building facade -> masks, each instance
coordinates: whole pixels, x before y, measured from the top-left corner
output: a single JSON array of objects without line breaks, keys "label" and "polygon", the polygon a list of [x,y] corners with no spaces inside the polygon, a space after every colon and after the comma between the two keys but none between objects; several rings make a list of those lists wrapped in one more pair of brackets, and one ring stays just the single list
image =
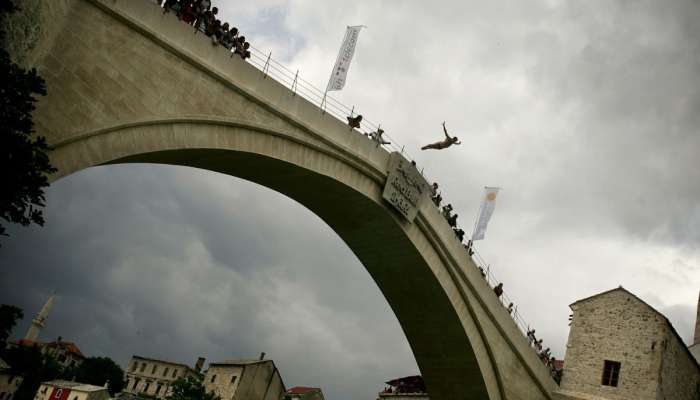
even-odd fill
[{"label": "building facade", "polygon": [[8,364],[5,363],[4,360],[0,359],[0,400],[12,400],[16,391],[19,387],[23,380],[23,377],[13,374]]},{"label": "building facade", "polygon": [[41,384],[33,400],[109,400],[110,396],[106,386],[96,386],[70,381],[54,380],[56,381],[45,382]]},{"label": "building facade", "polygon": [[562,399],[581,400],[596,399],[605,400],[697,400],[700,395],[700,367],[667,318],[633,294],[621,287],[570,304],[573,313],[559,394]]},{"label": "building facade", "polygon": [[231,360],[220,362],[210,363],[203,380],[206,392],[212,392],[224,400],[279,400],[283,398],[285,393],[284,384],[277,368],[272,360],[264,360],[262,356],[260,360]]},{"label": "building facade", "polygon": [[165,398],[170,392],[171,386],[174,381],[180,378],[186,378],[192,376],[199,377],[201,369],[204,363],[204,358],[199,358],[194,368],[188,366],[183,364],[149,358],[133,355],[131,360],[125,373],[125,380],[126,384],[123,391],[135,395],[144,395],[153,397],[159,399]]}]

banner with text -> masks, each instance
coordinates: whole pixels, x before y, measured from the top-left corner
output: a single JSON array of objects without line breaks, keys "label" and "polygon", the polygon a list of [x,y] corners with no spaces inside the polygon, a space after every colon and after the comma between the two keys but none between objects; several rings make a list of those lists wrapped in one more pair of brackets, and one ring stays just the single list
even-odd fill
[{"label": "banner with text", "polygon": [[346,32],[344,39],[342,44],[333,70],[327,86],[327,91],[336,91],[340,90],[344,87],[348,70],[353,57],[360,30],[361,30],[362,26],[348,26]]},{"label": "banner with text", "polygon": [[495,208],[495,203],[498,192],[500,188],[494,187],[485,187],[485,192],[481,207],[481,211],[476,222],[472,238],[472,240],[480,240],[484,239],[486,228]]}]

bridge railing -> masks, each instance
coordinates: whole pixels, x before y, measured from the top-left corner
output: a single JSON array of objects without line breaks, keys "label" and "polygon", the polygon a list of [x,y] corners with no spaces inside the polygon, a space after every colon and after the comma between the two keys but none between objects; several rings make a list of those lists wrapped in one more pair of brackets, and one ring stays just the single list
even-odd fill
[{"label": "bridge railing", "polygon": [[[265,53],[254,47],[250,46],[251,56],[248,61],[262,72],[265,77],[269,77],[289,88],[294,93],[314,104],[318,105],[320,112],[328,114],[347,124],[346,117],[360,114],[355,108],[346,105],[305,79],[299,74],[299,70],[293,71],[283,64],[271,57],[272,53]],[[384,132],[383,137],[391,143],[380,146],[389,151],[397,151],[410,161],[416,161],[406,150],[404,146],[400,145],[392,136]],[[374,123],[363,114],[360,131],[366,134],[377,131],[381,127],[381,123]],[[421,167],[420,172],[428,182],[432,182]]]}]

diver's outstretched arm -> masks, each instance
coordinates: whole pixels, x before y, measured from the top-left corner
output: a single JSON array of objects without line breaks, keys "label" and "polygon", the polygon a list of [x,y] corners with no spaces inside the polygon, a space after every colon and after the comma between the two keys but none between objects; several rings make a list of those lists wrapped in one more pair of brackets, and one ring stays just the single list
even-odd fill
[{"label": "diver's outstretched arm", "polygon": [[445,122],[444,120],[442,124],[445,136],[449,139],[451,139],[451,138],[448,133],[446,129]]}]

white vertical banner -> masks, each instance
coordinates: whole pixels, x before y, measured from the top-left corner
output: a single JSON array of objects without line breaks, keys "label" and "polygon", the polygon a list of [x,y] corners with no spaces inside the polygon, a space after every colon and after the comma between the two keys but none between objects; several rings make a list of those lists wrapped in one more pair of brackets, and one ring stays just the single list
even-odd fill
[{"label": "white vertical banner", "polygon": [[472,241],[484,239],[486,229],[489,221],[494,211],[496,199],[500,188],[496,187],[485,187],[485,191],[484,196],[477,221],[476,221],[472,237]]},{"label": "white vertical banner", "polygon": [[336,91],[340,90],[344,87],[348,70],[353,57],[360,30],[364,26],[347,26],[346,33],[330,78],[327,87],[326,91]]}]

